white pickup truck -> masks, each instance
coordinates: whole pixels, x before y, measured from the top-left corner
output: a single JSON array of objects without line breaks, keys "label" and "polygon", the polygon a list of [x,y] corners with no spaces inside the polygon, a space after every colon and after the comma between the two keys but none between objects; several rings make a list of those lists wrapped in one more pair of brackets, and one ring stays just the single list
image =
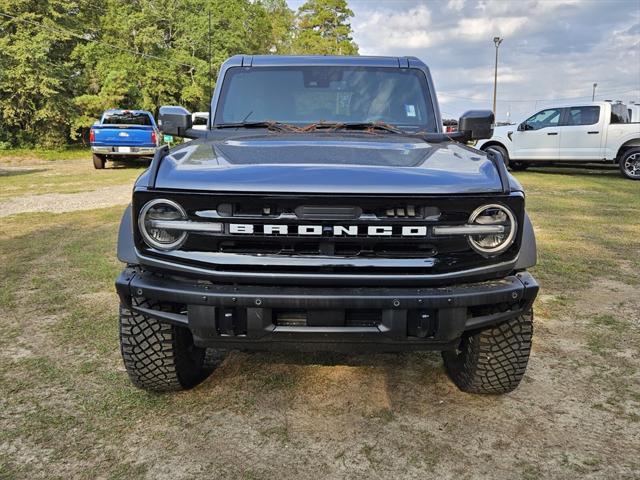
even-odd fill
[{"label": "white pickup truck", "polygon": [[607,102],[589,102],[544,108],[517,125],[495,127],[492,138],[478,142],[475,147],[482,150],[493,150],[499,152],[509,167],[514,170],[522,170],[535,163],[618,163],[622,174],[629,179],[640,180],[640,122],[631,123],[629,112],[624,104]]}]

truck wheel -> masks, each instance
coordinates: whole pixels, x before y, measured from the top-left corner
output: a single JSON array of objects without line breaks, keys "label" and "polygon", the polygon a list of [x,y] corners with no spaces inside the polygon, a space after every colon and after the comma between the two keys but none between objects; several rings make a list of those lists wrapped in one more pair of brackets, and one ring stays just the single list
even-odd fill
[{"label": "truck wheel", "polygon": [[[212,363],[205,365],[205,349],[194,346],[191,332],[186,328],[159,322],[155,319],[133,311],[120,305],[120,345],[125,367],[132,382],[139,388],[158,392],[175,391],[191,388],[197,385],[209,375],[214,367]],[[133,298],[133,302],[138,305],[154,309],[161,309],[162,306],[141,298]]]},{"label": "truck wheel", "polygon": [[505,148],[496,145],[492,145],[488,147],[487,147],[485,151],[487,152],[492,151],[499,153],[502,157],[505,166],[510,167],[510,161],[508,153]]},{"label": "truck wheel", "polygon": [[526,170],[529,166],[529,164],[524,162],[516,161],[510,161],[509,164],[509,168],[514,171],[522,171]]},{"label": "truck wheel", "polygon": [[518,386],[525,372],[529,357],[533,330],[533,312],[529,311],[507,322],[464,336],[457,350],[442,352],[445,368],[449,376],[459,389],[465,392],[474,393],[499,394],[510,392]]},{"label": "truck wheel", "polygon": [[95,169],[104,169],[106,160],[104,156],[103,155],[93,154],[93,164]]},{"label": "truck wheel", "polygon": [[619,167],[621,172],[623,176],[629,179],[636,180],[640,180],[640,148],[633,148],[624,152],[622,156],[619,161]]}]

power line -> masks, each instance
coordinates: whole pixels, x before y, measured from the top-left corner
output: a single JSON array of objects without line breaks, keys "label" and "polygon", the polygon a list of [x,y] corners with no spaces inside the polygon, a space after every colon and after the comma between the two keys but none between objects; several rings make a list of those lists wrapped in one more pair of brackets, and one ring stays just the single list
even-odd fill
[{"label": "power line", "polygon": [[1,16],[33,25],[40,28],[47,30],[54,33],[59,33],[66,34],[84,41],[100,44],[108,47],[114,49],[129,53],[146,58],[153,59],[195,69],[196,67],[192,65],[160,57],[155,55],[138,52],[101,41],[95,39],[87,38],[89,34],[79,34],[60,27],[50,27],[39,22],[19,18],[3,12],[0,12]]}]

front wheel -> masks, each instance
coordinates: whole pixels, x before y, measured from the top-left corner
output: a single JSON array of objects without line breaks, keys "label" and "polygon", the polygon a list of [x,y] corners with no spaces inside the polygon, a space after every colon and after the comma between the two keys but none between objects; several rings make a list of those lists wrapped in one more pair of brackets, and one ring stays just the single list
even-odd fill
[{"label": "front wheel", "polygon": [[629,179],[636,180],[640,180],[640,148],[633,148],[626,151],[621,157],[619,161],[619,167],[621,172],[623,176]]},{"label": "front wheel", "polygon": [[456,351],[446,351],[442,352],[445,368],[449,376],[460,390],[471,393],[496,394],[508,393],[518,386],[525,372],[531,349],[533,329],[533,311],[528,311],[504,323],[472,333],[464,335]]},{"label": "front wheel", "polygon": [[[121,352],[125,367],[131,380],[137,387],[156,392],[176,391],[194,387],[207,377],[220,362],[224,353],[210,349],[206,349],[195,346],[191,332],[186,328],[160,322],[153,318],[133,311],[121,305],[120,310],[120,336]],[[141,298],[132,298],[133,303],[147,308],[166,310],[162,306]]]},{"label": "front wheel", "polygon": [[487,147],[485,151],[488,152],[492,151],[495,152],[499,153],[506,167],[510,167],[510,161],[508,153],[506,149],[501,146],[496,145],[492,145],[492,146]]},{"label": "front wheel", "polygon": [[518,161],[510,161],[509,166],[511,170],[516,171],[522,171],[526,170],[529,166],[529,164],[524,162]]},{"label": "front wheel", "polygon": [[105,167],[106,159],[104,155],[93,154],[93,164],[95,169],[104,169]]}]

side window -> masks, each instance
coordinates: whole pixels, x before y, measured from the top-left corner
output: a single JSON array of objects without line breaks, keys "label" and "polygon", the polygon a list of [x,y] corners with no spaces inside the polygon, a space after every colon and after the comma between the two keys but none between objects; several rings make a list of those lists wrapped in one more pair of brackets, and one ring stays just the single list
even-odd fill
[{"label": "side window", "polygon": [[570,107],[566,125],[570,126],[589,125],[593,125],[599,123],[600,111],[600,106],[582,106],[578,107]]},{"label": "side window", "polygon": [[557,108],[549,109],[543,110],[535,114],[526,120],[527,130],[536,130],[547,127],[553,127],[558,126],[560,119],[562,110]]},{"label": "side window", "polygon": [[609,121],[613,124],[625,124],[631,122],[630,117],[631,117],[630,113],[625,105],[620,103],[617,103],[612,105],[611,121]]},{"label": "side window", "polygon": [[195,126],[206,126],[207,124],[207,117],[198,115],[196,115],[193,120],[192,124]]}]

